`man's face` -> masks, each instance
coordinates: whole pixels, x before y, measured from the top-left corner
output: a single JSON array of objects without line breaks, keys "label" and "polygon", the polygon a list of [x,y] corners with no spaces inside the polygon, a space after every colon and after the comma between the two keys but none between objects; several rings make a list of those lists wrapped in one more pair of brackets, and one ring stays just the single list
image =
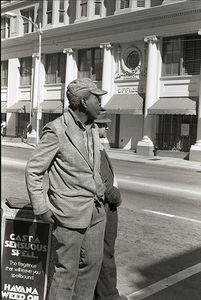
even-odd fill
[{"label": "man's face", "polygon": [[88,116],[89,119],[94,120],[96,119],[99,114],[101,105],[99,97],[95,95],[91,94],[90,94],[88,98],[86,100],[86,112]]},{"label": "man's face", "polygon": [[98,123],[100,124],[96,124],[98,125],[99,135],[100,138],[106,138],[107,137],[107,133],[109,128],[108,129],[108,124],[106,123]]}]

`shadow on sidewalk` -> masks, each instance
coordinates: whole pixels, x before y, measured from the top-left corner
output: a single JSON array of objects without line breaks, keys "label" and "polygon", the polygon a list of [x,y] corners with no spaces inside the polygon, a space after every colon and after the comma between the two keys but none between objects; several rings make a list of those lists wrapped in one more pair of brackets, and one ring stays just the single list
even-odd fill
[{"label": "shadow on sidewalk", "polygon": [[[195,270],[194,274],[187,269],[201,263],[201,247],[193,251],[185,252],[185,253],[162,260],[155,264],[151,264],[145,267],[137,267],[132,266],[128,267],[128,273],[134,273],[137,271],[140,275],[141,280],[137,282],[133,282],[133,285],[137,286],[139,291],[140,290],[147,287],[155,283],[157,283],[158,292],[151,291],[150,296],[146,296],[143,298],[137,296],[131,299],[161,300],[201,300],[201,266],[199,271]],[[164,281],[160,283],[157,282],[182,271],[184,271],[186,275],[182,276],[180,273],[177,276],[176,282],[168,287],[168,283]]]}]

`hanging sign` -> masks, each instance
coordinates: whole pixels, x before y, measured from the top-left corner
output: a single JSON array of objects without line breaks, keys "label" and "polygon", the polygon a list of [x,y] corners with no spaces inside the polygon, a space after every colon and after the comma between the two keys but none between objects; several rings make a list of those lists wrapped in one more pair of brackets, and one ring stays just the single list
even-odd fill
[{"label": "hanging sign", "polygon": [[189,136],[189,132],[190,126],[189,124],[183,124],[185,123],[181,124],[181,136]]}]

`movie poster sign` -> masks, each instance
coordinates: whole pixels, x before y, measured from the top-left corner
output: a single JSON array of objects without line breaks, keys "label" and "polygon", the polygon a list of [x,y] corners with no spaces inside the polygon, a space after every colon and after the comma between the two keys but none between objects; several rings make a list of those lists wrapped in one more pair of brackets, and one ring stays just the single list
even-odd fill
[{"label": "movie poster sign", "polygon": [[45,298],[47,281],[47,270],[49,262],[50,240],[50,234],[51,228],[49,224],[26,219],[8,219],[6,218],[4,222],[5,225],[3,246],[2,269],[2,288],[1,293],[2,299],[34,300],[44,300]]}]

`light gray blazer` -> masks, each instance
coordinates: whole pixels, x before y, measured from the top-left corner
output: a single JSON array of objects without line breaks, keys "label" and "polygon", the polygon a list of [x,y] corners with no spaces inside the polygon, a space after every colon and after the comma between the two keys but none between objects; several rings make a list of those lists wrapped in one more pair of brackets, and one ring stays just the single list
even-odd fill
[{"label": "light gray blazer", "polygon": [[[100,176],[100,149],[101,147],[99,138],[97,124],[92,129],[92,133],[94,145],[94,164],[92,165],[89,160],[82,132],[74,120],[71,114],[67,111],[60,117],[49,123],[44,127],[42,136],[40,141],[27,164],[25,173],[28,192],[34,211],[36,215],[42,214],[46,212],[50,209],[61,224],[64,226],[72,228],[86,228],[90,222],[92,214],[94,199],[96,195],[103,196],[105,191],[105,187]],[[47,170],[49,174],[49,189],[47,195],[44,194],[43,183],[44,175]]]}]

